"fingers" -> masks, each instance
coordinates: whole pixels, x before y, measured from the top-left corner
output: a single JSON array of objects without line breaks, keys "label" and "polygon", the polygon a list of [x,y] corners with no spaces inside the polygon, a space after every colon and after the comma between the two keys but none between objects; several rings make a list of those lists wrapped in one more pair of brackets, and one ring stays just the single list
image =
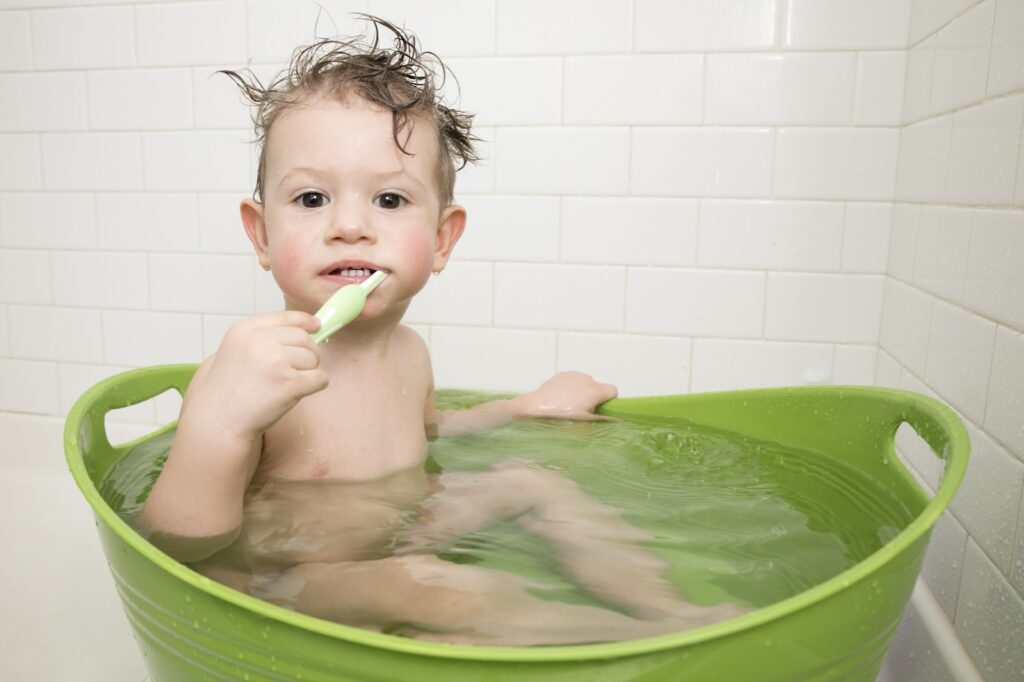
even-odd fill
[{"label": "fingers", "polygon": [[285,327],[293,327],[304,330],[308,333],[315,331],[320,328],[320,321],[314,316],[302,311],[286,310],[260,314],[249,318],[242,323],[256,328],[280,326]]}]

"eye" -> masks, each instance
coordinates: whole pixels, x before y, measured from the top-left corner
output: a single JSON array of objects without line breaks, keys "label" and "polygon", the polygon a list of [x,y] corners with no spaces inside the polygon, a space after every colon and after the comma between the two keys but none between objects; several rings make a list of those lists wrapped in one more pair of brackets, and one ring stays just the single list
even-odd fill
[{"label": "eye", "polygon": [[379,207],[386,209],[396,209],[402,206],[407,200],[399,194],[391,192],[386,192],[378,196],[375,201]]},{"label": "eye", "polygon": [[320,208],[326,204],[326,198],[322,193],[315,191],[308,191],[299,195],[296,199],[305,208]]}]

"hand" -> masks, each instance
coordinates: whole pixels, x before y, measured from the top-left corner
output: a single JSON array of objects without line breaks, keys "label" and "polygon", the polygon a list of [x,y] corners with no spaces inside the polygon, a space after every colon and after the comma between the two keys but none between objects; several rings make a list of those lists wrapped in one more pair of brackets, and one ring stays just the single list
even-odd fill
[{"label": "hand", "polygon": [[512,399],[517,416],[534,417],[550,417],[575,420],[606,420],[610,418],[593,414],[596,406],[617,396],[617,388],[613,385],[598,382],[588,375],[580,372],[562,372],[554,375],[535,390]]},{"label": "hand", "polygon": [[318,368],[319,355],[309,333],[319,328],[319,319],[300,311],[282,311],[254,316],[237,323],[228,330],[199,387],[200,395],[196,397],[196,413],[216,421],[220,427],[245,440],[254,440],[292,408],[301,398],[324,389],[328,384],[327,374]]}]

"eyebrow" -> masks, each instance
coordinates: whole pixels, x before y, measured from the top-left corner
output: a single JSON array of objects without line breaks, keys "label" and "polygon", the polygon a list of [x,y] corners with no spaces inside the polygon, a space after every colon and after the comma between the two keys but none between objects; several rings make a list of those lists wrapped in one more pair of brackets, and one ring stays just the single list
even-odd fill
[{"label": "eyebrow", "polygon": [[[369,174],[380,180],[384,180],[400,176],[412,182],[422,189],[427,190],[426,186],[416,178],[403,170],[398,170],[394,171],[383,171]],[[327,172],[313,168],[305,167],[297,167],[290,170],[284,174],[278,184],[280,188],[287,180],[296,175],[305,174],[317,177],[328,174]]]}]

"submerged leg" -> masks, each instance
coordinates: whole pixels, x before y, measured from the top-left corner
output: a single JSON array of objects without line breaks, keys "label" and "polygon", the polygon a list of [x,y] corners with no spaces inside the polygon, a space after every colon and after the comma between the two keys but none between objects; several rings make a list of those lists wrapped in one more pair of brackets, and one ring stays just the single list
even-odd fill
[{"label": "submerged leg", "polygon": [[432,497],[419,524],[408,532],[398,545],[398,552],[434,550],[438,545],[512,517],[521,527],[550,542],[555,557],[561,567],[578,585],[603,601],[619,607],[640,618],[655,620],[665,618],[685,621],[684,627],[693,627],[726,619],[747,611],[730,603],[703,608],[686,601],[668,577],[668,563],[638,543],[653,536],[623,520],[620,511],[588,496],[572,481],[551,471],[522,462],[511,462],[487,472],[448,474],[441,477],[442,491]]},{"label": "submerged leg", "polygon": [[600,608],[542,600],[527,590],[541,586],[514,574],[447,562],[429,555],[412,555],[373,561],[298,565],[281,576],[277,590],[281,595],[290,594],[289,605],[311,615],[364,628],[434,641],[507,646],[574,644],[642,638],[684,629],[686,624],[670,620],[644,621]]}]

